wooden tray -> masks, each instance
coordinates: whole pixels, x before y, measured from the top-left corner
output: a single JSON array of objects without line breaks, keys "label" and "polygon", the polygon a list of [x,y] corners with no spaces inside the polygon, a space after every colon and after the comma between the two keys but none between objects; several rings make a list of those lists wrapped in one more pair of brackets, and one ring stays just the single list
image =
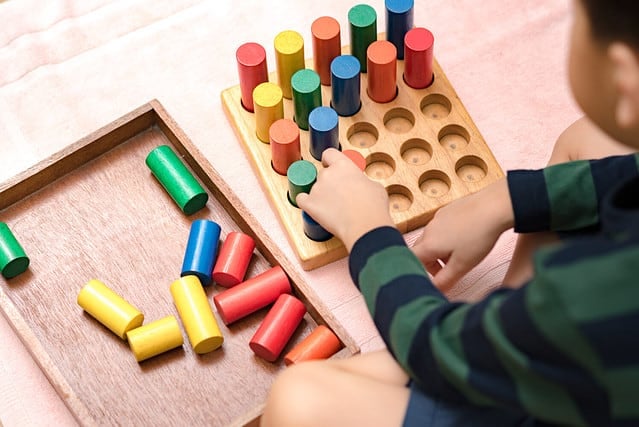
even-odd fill
[{"label": "wooden tray", "polygon": [[[346,357],[359,351],[352,338],[343,330],[249,212],[156,100],[150,102],[0,186],[0,221],[7,222],[32,261],[28,271],[10,280],[0,279],[0,308],[81,425],[236,425],[255,424],[274,376],[285,367],[281,357],[276,363],[265,362],[254,355],[247,344],[266,313],[265,309],[227,327],[217,317],[226,340],[222,348],[204,355],[195,355],[184,332],[184,346],[138,364],[126,344],[87,314],[75,303],[79,290],[91,277],[100,279],[143,312],[146,323],[168,315],[178,316],[169,291],[169,284],[178,278],[191,220],[205,217],[221,224],[223,239],[229,231],[240,230],[254,237],[257,246],[246,277],[254,276],[273,265],[281,265],[290,277],[297,296],[304,301],[309,312],[282,355],[320,323],[328,325],[340,338],[346,347],[334,357]],[[145,156],[161,143],[174,147],[211,195],[206,208],[188,218],[180,211],[144,164]],[[208,286],[207,292],[210,297],[219,290]]]},{"label": "wooden tray", "polygon": [[[362,107],[358,113],[350,117],[339,117],[339,138],[342,149],[357,150],[367,159],[366,173],[369,177],[382,183],[389,194],[391,214],[396,225],[402,232],[411,231],[426,224],[440,207],[455,199],[474,192],[502,177],[503,172],[476,126],[438,63],[434,60],[434,83],[427,88],[418,90],[410,87],[403,81],[404,61],[397,60],[398,95],[393,101],[382,104],[372,101],[366,93],[368,74],[361,74],[361,95]],[[221,97],[227,115],[262,185],[282,223],[304,269],[309,271],[346,256],[346,249],[336,237],[321,243],[305,237],[300,210],[287,200],[288,182],[286,176],[279,175],[272,169],[270,145],[262,142],[256,136],[255,115],[242,107],[240,86],[236,85],[223,91]],[[309,154],[309,131],[300,130],[300,139],[303,158],[322,168],[321,164]],[[284,98],[284,117],[293,119],[294,112],[292,100]],[[322,104],[329,107],[331,98],[331,86],[322,86]],[[306,68],[313,68],[313,58],[306,60]],[[274,72],[269,75],[270,82],[278,83]],[[348,55],[351,49],[345,45],[341,51]],[[386,34],[380,33],[378,39],[384,39]]]}]

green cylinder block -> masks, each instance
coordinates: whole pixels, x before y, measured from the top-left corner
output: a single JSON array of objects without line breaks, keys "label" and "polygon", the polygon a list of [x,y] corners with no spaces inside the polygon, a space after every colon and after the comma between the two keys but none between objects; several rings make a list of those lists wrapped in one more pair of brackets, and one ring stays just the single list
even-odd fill
[{"label": "green cylinder block", "polygon": [[290,202],[297,208],[297,205],[295,201],[298,194],[303,193],[309,193],[313,184],[316,182],[317,176],[317,170],[314,164],[306,160],[298,160],[290,165],[287,171],[287,175],[289,187],[288,196]]},{"label": "green cylinder block", "polygon": [[167,145],[163,145],[156,148],[149,153],[146,159],[146,163],[154,175],[183,212],[187,215],[191,215],[204,207],[208,200],[208,195],[203,188],[173,150]]},{"label": "green cylinder block", "polygon": [[374,8],[366,4],[359,4],[351,8],[348,13],[348,17],[350,29],[350,40],[351,54],[357,58],[360,62],[361,72],[367,73],[367,50],[370,44],[377,40],[377,15]]},{"label": "green cylinder block", "polygon": [[12,278],[24,272],[28,267],[30,262],[24,250],[6,223],[0,222],[0,272],[7,279]]},{"label": "green cylinder block", "polygon": [[295,121],[300,129],[308,130],[309,126],[308,119],[309,114],[313,109],[322,105],[322,99],[320,77],[314,70],[308,69],[303,69],[297,71],[291,78],[292,95],[294,108],[294,115]]}]

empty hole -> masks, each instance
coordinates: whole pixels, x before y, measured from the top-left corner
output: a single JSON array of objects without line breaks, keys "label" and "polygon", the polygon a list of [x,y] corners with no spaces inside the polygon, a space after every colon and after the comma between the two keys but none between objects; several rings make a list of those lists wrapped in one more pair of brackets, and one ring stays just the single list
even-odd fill
[{"label": "empty hole", "polygon": [[428,162],[432,156],[432,148],[429,143],[422,139],[414,138],[403,143],[400,151],[403,160],[407,163],[413,165],[422,165]]},{"label": "empty hole", "polygon": [[422,193],[427,196],[437,198],[446,195],[450,190],[451,183],[449,177],[444,172],[437,170],[431,170],[421,175],[419,182],[419,187]]},{"label": "empty hole", "polygon": [[347,138],[352,146],[362,148],[368,148],[376,144],[379,136],[379,132],[375,126],[367,122],[359,122],[350,127],[347,132]]},{"label": "empty hole", "polygon": [[368,176],[373,179],[380,180],[388,179],[390,177],[394,174],[396,166],[394,159],[389,154],[377,152],[370,155],[367,159],[367,165],[365,171]]},{"label": "empty hole", "polygon": [[457,125],[450,125],[443,128],[440,132],[438,138],[441,145],[451,151],[456,151],[464,148],[468,145],[470,140],[470,136],[467,130],[461,126]]},{"label": "empty hole", "polygon": [[384,124],[386,128],[390,131],[394,133],[404,133],[410,131],[413,127],[415,123],[415,118],[413,114],[407,109],[403,108],[393,108],[385,114],[384,119]]},{"label": "empty hole", "polygon": [[413,196],[409,189],[403,186],[399,185],[392,185],[387,188],[387,192],[389,197],[389,207],[391,212],[404,212],[408,210],[411,206],[413,202]]},{"label": "empty hole", "polygon": [[465,156],[458,161],[455,167],[457,175],[464,181],[472,183],[480,181],[487,175],[487,165],[482,159],[476,156]]},{"label": "empty hole", "polygon": [[438,120],[445,118],[450,114],[452,107],[450,100],[446,96],[439,94],[431,94],[422,99],[420,104],[420,108],[424,116],[427,118]]}]

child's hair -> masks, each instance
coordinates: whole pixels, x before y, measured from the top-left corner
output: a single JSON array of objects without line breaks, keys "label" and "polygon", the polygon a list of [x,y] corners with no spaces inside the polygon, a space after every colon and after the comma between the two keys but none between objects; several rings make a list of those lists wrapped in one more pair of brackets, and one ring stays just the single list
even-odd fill
[{"label": "child's hair", "polygon": [[594,37],[602,42],[606,43],[614,41],[621,41],[627,43],[639,50],[639,1],[635,0],[578,0],[582,2],[588,16]]}]

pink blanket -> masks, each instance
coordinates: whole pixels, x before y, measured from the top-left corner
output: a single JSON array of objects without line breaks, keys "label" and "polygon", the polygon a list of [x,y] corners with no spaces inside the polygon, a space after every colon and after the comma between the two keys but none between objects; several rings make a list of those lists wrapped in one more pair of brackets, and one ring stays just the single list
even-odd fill
[{"label": "pink blanket", "polygon": [[[157,97],[175,119],[283,249],[293,259],[294,254],[221,108],[220,91],[237,84],[235,49],[245,41],[255,41],[267,47],[269,68],[276,62],[270,47],[275,34],[288,28],[301,32],[310,47],[310,23],[319,16],[330,15],[341,23],[343,43],[348,40],[347,12],[356,2],[329,0],[318,2],[202,0],[76,0],[56,1],[21,0],[0,3],[0,183],[84,136],[150,100]],[[503,169],[543,167],[558,133],[579,116],[567,88],[565,61],[570,15],[566,1],[511,2],[502,0],[416,0],[415,25],[429,28],[435,35],[435,54]],[[0,423],[4,425],[63,425],[75,422],[4,318],[0,318]],[[348,278],[345,259],[304,274],[318,294],[366,352],[382,345],[361,298]],[[476,299],[499,284],[508,265],[515,236],[507,232],[490,255],[449,293],[452,298]],[[385,23],[383,0],[369,2],[378,12],[378,28],[383,31]],[[412,241],[419,232],[408,233],[407,240]]]}]

